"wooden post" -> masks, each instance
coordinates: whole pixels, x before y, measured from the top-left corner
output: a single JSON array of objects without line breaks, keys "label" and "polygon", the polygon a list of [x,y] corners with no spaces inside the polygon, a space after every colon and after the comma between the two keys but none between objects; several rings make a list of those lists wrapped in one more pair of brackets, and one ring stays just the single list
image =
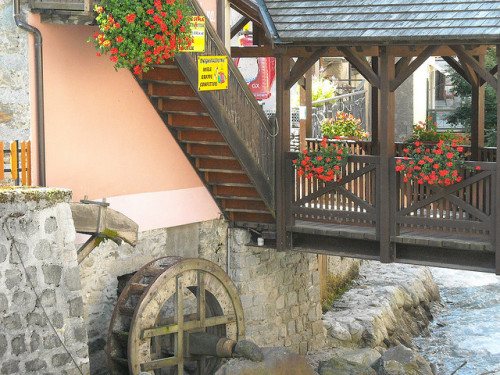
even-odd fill
[{"label": "wooden post", "polygon": [[[379,104],[378,99],[379,89],[372,85],[371,88],[371,126],[372,148],[372,154],[377,155],[379,154],[379,116]],[[378,76],[379,72],[378,66],[379,62],[378,56],[372,56],[371,61],[373,70]]]},{"label": "wooden post", "polygon": [[[500,187],[500,116],[497,115],[497,131],[496,168],[495,185],[496,189],[495,194],[495,222],[494,229],[492,236],[494,247],[496,253],[495,260],[495,264],[496,274],[500,276],[500,242],[499,238],[500,230],[500,198],[498,195],[498,191]],[[500,114],[500,73],[497,77],[497,85],[496,89],[497,93],[497,113]],[[496,46],[496,50],[497,60],[500,60],[500,44]]]},{"label": "wooden post", "polygon": [[328,270],[328,256],[323,254],[318,254],[318,269],[319,273],[320,291],[320,296],[321,300],[323,300],[327,298],[327,293],[326,286],[327,288]]},{"label": "wooden post", "polygon": [[379,105],[378,110],[380,164],[377,176],[377,236],[380,242],[380,261],[386,263],[394,261],[396,252],[395,243],[391,243],[391,234],[395,226],[393,214],[391,210],[391,203],[395,198],[395,189],[390,178],[392,173],[391,169],[391,159],[395,157],[395,93],[390,90],[390,83],[395,77],[395,57],[392,51],[386,47],[379,47],[379,79],[380,85],[378,95]]},{"label": "wooden post", "polygon": [[[480,160],[480,151],[484,146],[484,132],[485,110],[485,90],[484,83],[482,86],[480,77],[476,74],[476,83],[471,84],[472,88],[471,107],[472,105],[471,137],[471,152],[472,160]],[[478,58],[479,63],[484,67],[485,65],[485,56],[481,54]]]},{"label": "wooden post", "polygon": [[300,120],[299,139],[299,149],[302,150],[306,147],[306,138],[312,137],[312,71],[313,67],[307,71],[305,76],[304,83],[304,87],[300,86],[300,107],[305,106],[307,115],[305,120]]},{"label": "wooden post", "polygon": [[288,208],[291,199],[285,193],[287,189],[285,183],[286,163],[285,152],[289,151],[290,139],[290,91],[285,88],[285,83],[290,75],[290,59],[286,56],[281,55],[276,58],[276,109],[276,113],[279,129],[279,133],[276,139],[276,190],[275,194],[276,198],[276,242],[277,250],[282,251],[291,249],[291,234],[286,232],[286,226],[290,214]]},{"label": "wooden post", "polygon": [[4,178],[4,157],[3,142],[0,142],[0,180],[1,182]]},{"label": "wooden post", "polygon": [[11,173],[11,177],[14,181],[18,179],[18,158],[17,145],[17,141],[15,141],[11,143],[10,148],[10,155]]},{"label": "wooden post", "polygon": [[[28,141],[27,144],[27,186],[31,186],[32,185],[31,170],[31,141]],[[2,158],[1,160],[3,160],[3,156]]]}]

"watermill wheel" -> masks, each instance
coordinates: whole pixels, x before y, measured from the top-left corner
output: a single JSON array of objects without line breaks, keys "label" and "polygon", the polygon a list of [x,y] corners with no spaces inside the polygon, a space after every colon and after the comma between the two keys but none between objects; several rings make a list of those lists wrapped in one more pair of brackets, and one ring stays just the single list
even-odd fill
[{"label": "watermill wheel", "polygon": [[131,374],[136,375],[142,372],[158,375],[183,374],[209,374],[215,371],[218,366],[220,359],[215,356],[193,355],[190,350],[190,339],[203,332],[216,336],[239,340],[244,337],[243,309],[235,286],[227,274],[217,265],[207,260],[175,257],[166,257],[154,260],[143,267],[132,276],[119,297],[112,316],[108,334],[107,347],[108,365],[110,373],[114,375]]}]

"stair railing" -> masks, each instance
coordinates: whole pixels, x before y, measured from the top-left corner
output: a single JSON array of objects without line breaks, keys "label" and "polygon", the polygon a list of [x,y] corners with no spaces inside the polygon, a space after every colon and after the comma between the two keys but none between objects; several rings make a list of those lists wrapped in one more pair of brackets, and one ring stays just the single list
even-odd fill
[{"label": "stair railing", "polygon": [[275,199],[275,155],[274,146],[276,131],[273,124],[269,121],[261,107],[254,97],[248,86],[224,45],[196,0],[192,0],[191,3],[194,10],[194,15],[205,16],[206,21],[205,49],[204,53],[189,52],[176,54],[175,59],[189,82],[196,92],[198,87],[198,78],[197,61],[199,56],[228,56],[228,90],[200,91],[198,95],[223,136],[270,210],[274,215]]}]

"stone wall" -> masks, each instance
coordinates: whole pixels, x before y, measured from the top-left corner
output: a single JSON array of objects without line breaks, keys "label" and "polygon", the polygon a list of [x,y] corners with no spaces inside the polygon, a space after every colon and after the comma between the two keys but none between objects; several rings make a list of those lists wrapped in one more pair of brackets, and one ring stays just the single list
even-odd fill
[{"label": "stone wall", "polygon": [[83,314],[83,303],[74,242],[75,235],[70,208],[66,202],[70,200],[72,194],[66,190],[42,189],[0,189],[0,286],[0,322],[0,374],[89,374],[89,364],[87,344],[87,335]]},{"label": "stone wall", "polygon": [[[13,17],[13,13],[12,0],[0,0],[0,113],[0,141],[27,140],[30,138],[30,107],[29,88],[30,86],[28,48],[28,33],[22,30],[16,26]],[[23,5],[23,18],[27,19],[26,7]]]},{"label": "stone wall", "polygon": [[316,255],[296,253],[279,253],[270,248],[250,246],[250,233],[241,229],[229,229],[229,271],[228,267],[228,224],[220,219],[206,222],[140,233],[138,245],[134,248],[127,244],[117,245],[111,241],[105,241],[80,264],[85,313],[89,338],[90,363],[93,374],[106,374],[104,349],[110,318],[117,299],[118,278],[123,275],[131,274],[150,261],[158,257],[175,255],[194,258],[198,257],[207,259],[221,266],[231,277],[238,289],[244,310],[245,317],[246,337],[262,346],[285,346],[301,353],[323,345],[325,334],[321,320],[318,266]]}]

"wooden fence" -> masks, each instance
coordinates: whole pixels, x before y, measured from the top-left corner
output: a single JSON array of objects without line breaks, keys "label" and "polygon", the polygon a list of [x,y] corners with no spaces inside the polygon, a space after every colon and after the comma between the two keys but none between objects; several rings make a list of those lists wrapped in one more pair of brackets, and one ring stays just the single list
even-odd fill
[{"label": "wooden fence", "polygon": [[[0,141],[0,183],[5,184],[14,184],[17,186],[31,186],[31,141],[24,142],[14,141],[4,150],[4,143]],[[9,174],[11,181],[8,180]]]}]

